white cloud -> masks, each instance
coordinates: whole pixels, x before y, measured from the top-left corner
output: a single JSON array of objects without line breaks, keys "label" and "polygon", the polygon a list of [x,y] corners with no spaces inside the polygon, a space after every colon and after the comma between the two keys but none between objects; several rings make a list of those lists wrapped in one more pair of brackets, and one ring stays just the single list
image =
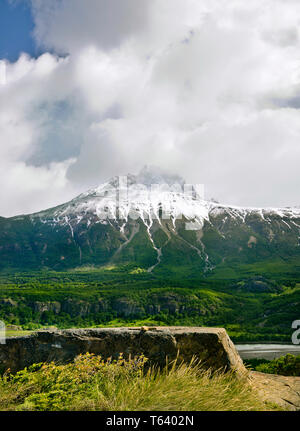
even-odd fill
[{"label": "white cloud", "polygon": [[[0,208],[1,215],[34,210],[57,203],[113,175],[136,171],[146,164],[155,164],[185,176],[188,181],[205,183],[209,195],[230,203],[248,205],[299,205],[299,183],[297,168],[300,161],[299,147],[300,67],[300,41],[299,37],[300,5],[298,1],[262,0],[202,0],[154,0],[150,2],[142,0],[91,0],[87,3],[79,0],[64,0],[48,2],[32,0],[36,23],[35,35],[38,43],[50,50],[69,55],[61,58],[48,53],[35,60],[23,56],[14,64],[7,64],[7,85],[0,87],[0,153],[3,170],[11,178],[7,184],[3,181],[3,192],[10,196]],[[18,198],[17,186],[21,173],[25,176],[22,191],[23,200]],[[36,177],[39,188],[33,186]],[[55,182],[56,175],[63,180]],[[41,199],[42,190],[46,197]]]},{"label": "white cloud", "polygon": [[51,2],[46,2],[43,0],[32,0],[33,9],[36,19],[35,35],[41,46],[52,48],[61,53],[69,53],[73,54],[90,45],[96,45],[101,49],[109,49],[121,45],[124,39],[132,37],[141,29],[147,26],[148,18],[149,0],[90,0],[87,2],[80,0],[51,0]]},{"label": "white cloud", "polygon": [[6,163],[3,170],[1,162],[0,165],[0,182],[2,186],[0,189],[0,211],[4,216],[11,216],[35,212],[60,204],[73,197],[74,191],[70,185],[66,177],[66,172],[69,166],[74,162],[71,159],[61,163],[52,163],[47,166],[40,167],[28,166],[23,162],[10,163]]}]

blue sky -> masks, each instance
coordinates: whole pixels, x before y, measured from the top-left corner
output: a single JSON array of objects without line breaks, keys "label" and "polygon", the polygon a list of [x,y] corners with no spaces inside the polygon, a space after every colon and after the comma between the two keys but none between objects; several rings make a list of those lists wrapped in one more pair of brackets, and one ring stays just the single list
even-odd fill
[{"label": "blue sky", "polygon": [[16,61],[22,52],[26,52],[32,56],[36,56],[38,54],[32,34],[34,26],[33,18],[31,12],[31,8],[29,2],[25,0],[16,1],[12,2],[8,0],[0,0],[0,59],[6,59],[12,62]]}]

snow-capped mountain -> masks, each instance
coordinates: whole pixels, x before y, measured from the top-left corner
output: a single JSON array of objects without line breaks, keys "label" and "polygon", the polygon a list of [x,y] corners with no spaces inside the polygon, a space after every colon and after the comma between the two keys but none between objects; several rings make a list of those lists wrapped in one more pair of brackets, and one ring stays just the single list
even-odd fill
[{"label": "snow-capped mountain", "polygon": [[67,203],[35,214],[4,219],[0,218],[0,264],[2,268],[37,268],[48,267],[56,269],[77,267],[83,265],[103,265],[125,263],[133,263],[153,272],[184,266],[204,274],[219,266],[283,259],[299,258],[300,218],[300,208],[242,208],[224,205],[204,199],[201,186],[186,184],[183,179],[177,176],[170,176],[144,169],[140,174],[113,178],[98,187],[80,195]]}]

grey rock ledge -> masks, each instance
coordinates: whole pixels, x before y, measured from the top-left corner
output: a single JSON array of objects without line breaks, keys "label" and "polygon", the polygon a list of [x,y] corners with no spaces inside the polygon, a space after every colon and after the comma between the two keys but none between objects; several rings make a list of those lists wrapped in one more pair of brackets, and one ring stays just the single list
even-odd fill
[{"label": "grey rock ledge", "polygon": [[232,371],[243,376],[247,371],[234,345],[230,339],[225,329],[221,328],[175,327],[125,328],[117,328],[80,329],[39,331],[27,336],[7,338],[6,344],[0,346],[0,367],[3,371],[9,368],[14,372],[29,366],[34,363],[47,362],[65,363],[71,361],[79,354],[88,352],[100,355],[105,359],[110,357],[118,359],[120,352],[126,357],[144,354],[151,363],[163,366],[166,362],[166,357],[169,363],[178,356],[179,361],[190,362],[193,357],[201,361],[204,367],[214,370]]}]

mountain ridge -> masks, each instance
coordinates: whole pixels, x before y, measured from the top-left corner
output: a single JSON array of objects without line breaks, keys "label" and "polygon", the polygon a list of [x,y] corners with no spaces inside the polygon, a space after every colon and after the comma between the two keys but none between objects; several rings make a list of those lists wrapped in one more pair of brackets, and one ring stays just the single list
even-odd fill
[{"label": "mountain ridge", "polygon": [[[184,266],[202,274],[209,272],[226,261],[230,264],[253,263],[268,259],[278,259],[288,260],[300,256],[299,248],[300,228],[300,207],[274,208],[261,208],[229,206],[204,199],[201,187],[187,184],[179,176],[172,176],[168,178],[169,183],[165,183],[163,175],[154,176],[147,171],[140,175],[116,176],[99,186],[81,194],[68,202],[36,213],[0,219],[0,268],[41,268],[46,267],[54,269],[72,268],[83,265],[99,265],[133,263],[152,273],[162,267],[171,269],[177,266]],[[143,178],[147,184],[138,183]],[[173,179],[178,179],[179,183],[172,183]],[[152,180],[161,181],[153,185]]]}]

